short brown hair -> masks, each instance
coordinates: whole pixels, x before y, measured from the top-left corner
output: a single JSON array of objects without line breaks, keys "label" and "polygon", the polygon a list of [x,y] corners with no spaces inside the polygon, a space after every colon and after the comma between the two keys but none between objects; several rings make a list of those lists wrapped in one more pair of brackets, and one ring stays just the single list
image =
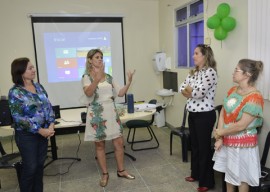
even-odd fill
[{"label": "short brown hair", "polygon": [[27,66],[30,61],[30,59],[25,57],[21,57],[23,58],[18,58],[13,61],[11,65],[11,70],[12,80],[15,85],[19,85],[24,86],[24,82],[22,76],[25,72],[27,68]]}]

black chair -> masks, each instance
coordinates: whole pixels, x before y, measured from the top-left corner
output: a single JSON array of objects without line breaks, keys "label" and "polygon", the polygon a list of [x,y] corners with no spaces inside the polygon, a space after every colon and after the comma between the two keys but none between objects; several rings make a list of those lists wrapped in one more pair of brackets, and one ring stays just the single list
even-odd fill
[{"label": "black chair", "polygon": [[186,122],[187,114],[186,104],[184,107],[183,118],[181,127],[173,128],[171,129],[170,138],[170,155],[172,155],[172,147],[173,135],[179,136],[181,138],[182,150],[182,160],[183,162],[187,162],[188,160],[188,149],[190,149],[190,135],[189,128],[185,126]]},{"label": "black chair", "polygon": [[[1,140],[0,142],[0,155],[1,153],[0,160],[0,169],[13,169],[13,167],[16,171],[17,175],[18,182],[20,177],[21,171],[21,167],[20,154],[19,152],[8,154],[7,154],[2,145]],[[1,188],[1,179],[0,181],[0,190]]]},{"label": "black chair", "polygon": [[[191,149],[190,136],[189,128],[184,125],[186,124],[187,112],[186,105],[185,105],[183,114],[183,118],[181,127],[173,128],[171,129],[170,138],[170,155],[172,155],[172,147],[173,135],[179,136],[181,140],[182,148],[182,161],[184,162],[188,162],[188,150],[190,150]],[[219,105],[215,107],[215,110],[217,111],[217,115],[216,126],[217,124],[219,115],[222,108],[222,105]]]},{"label": "black chair", "polygon": [[[151,127],[152,123],[153,124],[154,119],[154,115],[153,113],[151,121],[141,120],[131,120],[126,122],[126,125],[129,130],[127,138],[127,141],[130,145],[131,143],[131,149],[134,151],[146,150],[150,149],[154,149],[159,147],[159,142],[154,132]],[[135,141],[135,137],[136,129],[142,129],[146,127],[150,135],[150,139],[136,140]],[[135,143],[148,142],[154,139],[155,139],[156,143],[156,145],[155,146],[140,148],[134,148],[134,145]],[[155,104],[157,103],[157,99],[153,99],[149,101],[149,104]],[[130,139],[130,135],[132,128],[133,129],[133,133],[131,141]]]},{"label": "black chair", "polygon": [[260,183],[258,187],[250,187],[250,191],[253,192],[260,192],[265,191],[270,192],[270,168],[266,167],[266,162],[268,155],[268,154],[270,147],[270,132],[269,130],[267,137],[265,141],[265,143],[262,156],[261,159],[261,171],[262,177],[260,179]]},{"label": "black chair", "polygon": [[[0,140],[0,169],[10,169],[14,168],[16,170],[18,181],[19,181],[21,170],[21,165],[20,154],[19,152],[7,154]],[[4,99],[0,100],[0,126],[12,126],[13,121],[9,107],[8,101],[7,99]],[[0,181],[0,190],[1,188],[1,179]]]}]

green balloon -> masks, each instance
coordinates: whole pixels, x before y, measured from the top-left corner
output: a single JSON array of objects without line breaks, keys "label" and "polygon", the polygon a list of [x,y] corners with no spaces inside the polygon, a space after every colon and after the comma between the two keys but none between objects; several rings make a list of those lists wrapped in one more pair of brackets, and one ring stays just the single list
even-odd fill
[{"label": "green balloon", "polygon": [[215,29],[220,26],[221,19],[220,21],[220,19],[216,14],[214,15],[209,18],[208,17],[207,23],[207,27],[211,29]]},{"label": "green balloon", "polygon": [[218,40],[222,40],[226,39],[228,32],[227,34],[227,30],[226,32],[221,26],[219,27],[218,28],[214,30],[214,37]]},{"label": "green balloon", "polygon": [[225,3],[221,3],[217,8],[217,15],[222,19],[228,16],[230,12],[230,8],[229,4]]},{"label": "green balloon", "polygon": [[236,24],[236,20],[232,17],[224,17],[226,18],[222,19],[221,24],[222,28],[228,32],[233,30],[235,28]]}]

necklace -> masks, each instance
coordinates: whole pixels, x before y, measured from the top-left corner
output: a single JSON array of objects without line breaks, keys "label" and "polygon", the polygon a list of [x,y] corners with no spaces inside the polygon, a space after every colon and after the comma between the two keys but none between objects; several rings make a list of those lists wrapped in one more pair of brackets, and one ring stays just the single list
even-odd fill
[{"label": "necklace", "polygon": [[246,95],[257,90],[256,89],[255,87],[248,86],[250,87],[242,88],[238,86],[236,92],[241,95]]}]

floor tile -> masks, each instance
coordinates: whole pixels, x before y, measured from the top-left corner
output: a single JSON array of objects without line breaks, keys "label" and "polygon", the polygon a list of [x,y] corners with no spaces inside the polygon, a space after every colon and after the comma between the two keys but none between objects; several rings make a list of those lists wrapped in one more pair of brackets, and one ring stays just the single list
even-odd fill
[{"label": "floor tile", "polygon": [[[125,152],[135,157],[135,162],[126,155],[124,161],[126,170],[135,175],[136,180],[129,180],[117,177],[117,168],[115,159],[113,153],[108,155],[106,159],[109,173],[109,183],[104,189],[98,185],[102,174],[95,156],[95,146],[93,142],[84,142],[84,133],[57,136],[56,139],[58,149],[57,151],[58,157],[79,157],[81,161],[69,159],[61,159],[54,161],[44,169],[44,192],[192,192],[196,192],[198,183],[189,183],[183,179],[190,174],[190,162],[183,162],[182,161],[180,138],[174,137],[173,144],[173,152],[170,156],[169,146],[170,129],[166,127],[158,128],[154,126],[153,129],[158,139],[160,144],[159,148],[155,149],[138,151],[132,151],[130,145],[126,140],[128,132],[127,128],[124,129],[125,146]],[[0,176],[2,187],[1,192],[14,192],[19,191],[18,186],[15,169],[0,169]],[[14,142],[11,138],[5,138],[2,141],[7,152],[18,151]],[[148,137],[148,132],[146,128],[136,132],[136,138],[140,139],[144,139]],[[208,192],[220,192],[221,175],[216,172],[216,188]],[[110,140],[106,144],[106,152],[113,151],[113,145]],[[139,147],[144,147],[156,143],[152,142],[146,142],[135,145]],[[51,158],[50,152],[48,152],[48,157],[46,162],[50,162]],[[190,151],[189,153],[189,161],[190,161]]]}]

